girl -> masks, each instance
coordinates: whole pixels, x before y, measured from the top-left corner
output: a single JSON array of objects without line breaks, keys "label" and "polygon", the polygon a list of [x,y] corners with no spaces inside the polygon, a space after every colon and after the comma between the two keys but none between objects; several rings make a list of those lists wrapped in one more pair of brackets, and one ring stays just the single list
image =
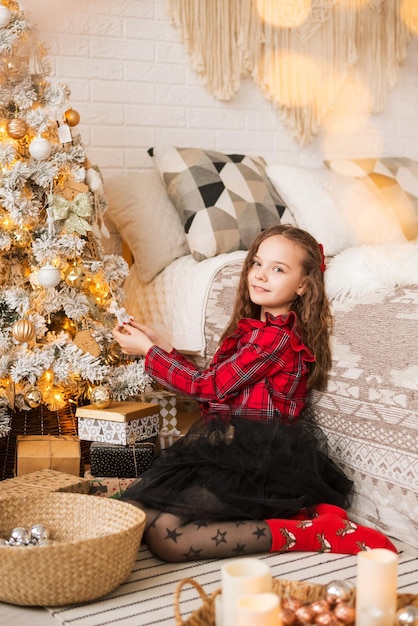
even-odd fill
[{"label": "girl", "polygon": [[212,362],[206,370],[201,371],[152,329],[133,321],[116,327],[112,333],[126,354],[145,356],[145,369],[157,381],[174,391],[189,395],[200,403],[201,417],[180,440],[161,454],[152,465],[125,493],[122,498],[146,510],[147,522],[144,538],[150,550],[162,560],[181,561],[275,551],[300,550],[354,554],[367,548],[386,547],[396,552],[396,547],[378,531],[352,523],[345,512],[352,483],[327,456],[324,438],[308,417],[306,409],[309,389],[325,389],[331,361],[329,338],[331,319],[329,304],[324,289],[323,273],[325,269],[322,248],[310,234],[294,226],[279,225],[259,233],[248,252],[241,275],[233,314]]}]

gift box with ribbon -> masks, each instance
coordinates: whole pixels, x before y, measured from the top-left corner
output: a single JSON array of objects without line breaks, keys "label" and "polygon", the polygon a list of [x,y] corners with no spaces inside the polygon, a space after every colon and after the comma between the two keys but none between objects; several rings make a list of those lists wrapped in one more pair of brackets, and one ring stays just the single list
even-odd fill
[{"label": "gift box with ribbon", "polygon": [[36,471],[44,469],[49,469],[80,476],[81,453],[80,438],[74,435],[17,435],[16,442],[16,476],[21,476]]},{"label": "gift box with ribbon", "polygon": [[130,445],[106,444],[108,443],[93,442],[90,448],[90,472],[92,476],[97,476],[133,478],[138,476],[150,466],[155,455],[155,444],[150,442],[141,442]]},{"label": "gift box with ribbon", "polygon": [[164,427],[159,430],[159,444],[160,450],[164,450],[170,446],[181,437],[184,436],[177,428],[172,428]]}]

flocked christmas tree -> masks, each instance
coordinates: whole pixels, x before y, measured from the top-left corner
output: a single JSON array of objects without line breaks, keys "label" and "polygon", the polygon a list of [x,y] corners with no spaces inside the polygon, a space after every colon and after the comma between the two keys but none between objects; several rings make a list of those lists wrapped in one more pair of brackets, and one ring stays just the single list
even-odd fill
[{"label": "flocked christmas tree", "polygon": [[12,0],[3,0],[0,10],[0,435],[9,435],[12,411],[26,411],[41,406],[57,411],[69,404],[77,405],[108,396],[121,400],[140,395],[150,384],[141,360],[130,360],[122,355],[111,334],[111,329],[123,313],[123,280],[127,277],[128,267],[122,256],[105,254],[100,238],[108,233],[102,217],[107,207],[101,177],[97,168],[91,167],[77,129],[79,114],[69,106],[70,92],[68,86],[51,82],[45,47],[38,41],[36,29],[29,16]]}]

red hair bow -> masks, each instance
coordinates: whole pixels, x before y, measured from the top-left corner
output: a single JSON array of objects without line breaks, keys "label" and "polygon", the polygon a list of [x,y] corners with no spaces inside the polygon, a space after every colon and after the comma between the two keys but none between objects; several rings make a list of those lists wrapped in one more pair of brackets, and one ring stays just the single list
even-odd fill
[{"label": "red hair bow", "polygon": [[322,244],[320,243],[318,243],[321,255],[321,261],[320,268],[321,272],[325,272],[326,267],[325,260],[324,249]]}]

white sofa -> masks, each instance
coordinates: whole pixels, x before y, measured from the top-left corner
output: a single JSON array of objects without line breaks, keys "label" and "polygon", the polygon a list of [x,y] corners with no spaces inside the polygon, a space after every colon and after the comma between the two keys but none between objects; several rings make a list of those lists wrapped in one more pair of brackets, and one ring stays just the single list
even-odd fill
[{"label": "white sofa", "polygon": [[[418,345],[417,338],[418,304],[418,251],[416,238],[418,231],[418,191],[411,184],[418,181],[416,163],[397,158],[389,171],[387,159],[366,162],[353,160],[338,161],[312,169],[273,163],[266,168],[267,186],[272,185],[283,201],[281,221],[292,222],[311,231],[324,246],[327,256],[326,285],[334,313],[332,370],[327,392],[313,394],[312,400],[318,424],[327,436],[330,454],[354,481],[355,489],[350,513],[353,520],[375,527],[418,550]],[[202,366],[211,358],[230,315],[245,250],[220,251],[202,260],[196,260],[189,252],[201,244],[184,233],[185,215],[191,217],[178,203],[179,188],[169,188],[174,176],[158,158],[155,168],[105,178],[105,190],[109,202],[108,217],[131,251],[133,263],[125,287],[127,298],[124,306],[137,319],[158,328],[182,351]]]}]

